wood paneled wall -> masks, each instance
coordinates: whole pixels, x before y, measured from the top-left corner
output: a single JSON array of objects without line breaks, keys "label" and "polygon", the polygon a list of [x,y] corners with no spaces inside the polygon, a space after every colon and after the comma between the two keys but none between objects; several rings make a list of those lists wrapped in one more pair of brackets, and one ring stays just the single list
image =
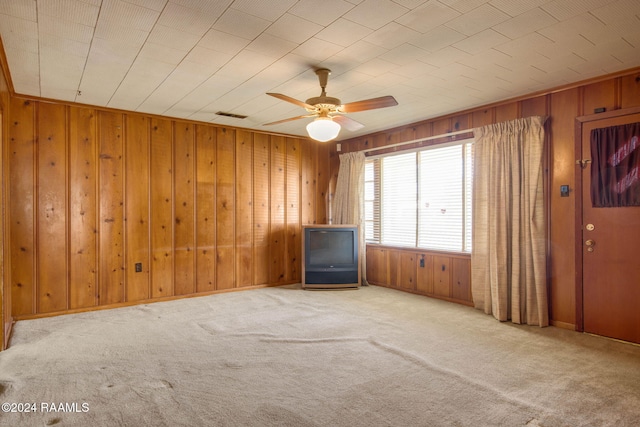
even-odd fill
[{"label": "wood paneled wall", "polygon": [[[5,178],[0,179],[0,351],[6,348],[7,343],[10,333],[12,322],[10,302],[10,295],[9,282],[7,278],[7,267],[5,261],[6,246],[7,242],[6,235],[6,229],[7,219],[5,215],[6,185],[7,185]],[[0,177],[4,177],[5,169],[7,163],[5,146],[8,140],[6,129],[7,129],[9,117],[7,113],[8,109],[11,89],[8,71],[6,65],[6,60],[1,39],[0,41],[0,142],[3,148],[0,152]]]},{"label": "wood paneled wall", "polygon": [[8,128],[9,185],[10,271],[11,312],[16,319],[233,289],[300,282],[300,232],[302,223],[326,223],[329,146],[307,140],[152,116],[12,97],[9,107],[10,122]]},{"label": "wood paneled wall", "polygon": [[404,249],[374,245],[367,245],[367,279],[369,283],[433,297],[466,305],[472,305],[470,273],[470,255],[432,252],[420,249]]},{"label": "wood paneled wall", "polygon": [[[491,105],[348,140],[341,142],[343,152],[356,151],[418,139],[534,115],[544,115],[549,117],[546,125],[548,140],[548,165],[546,174],[549,227],[549,279],[550,315],[552,324],[571,329],[575,328],[576,281],[576,253],[575,246],[576,236],[575,176],[576,160],[580,155],[575,148],[575,119],[581,115],[592,114],[596,108],[604,108],[608,111],[640,106],[640,69],[635,69],[612,76],[600,78],[583,84]],[[571,190],[570,197],[560,197],[559,185],[569,185]],[[388,266],[397,269],[402,268],[402,257],[398,257],[395,265]],[[378,259],[373,256],[368,258],[368,271]],[[339,164],[333,162],[332,173],[336,173]]]}]

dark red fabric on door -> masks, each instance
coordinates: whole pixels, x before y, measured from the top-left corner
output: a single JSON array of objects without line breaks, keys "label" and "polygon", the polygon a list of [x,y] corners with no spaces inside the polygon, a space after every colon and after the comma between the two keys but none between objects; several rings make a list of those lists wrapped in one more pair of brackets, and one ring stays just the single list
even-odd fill
[{"label": "dark red fabric on door", "polygon": [[591,148],[591,198],[593,207],[611,207],[640,206],[640,123],[632,123],[624,125],[593,129],[590,136]]}]

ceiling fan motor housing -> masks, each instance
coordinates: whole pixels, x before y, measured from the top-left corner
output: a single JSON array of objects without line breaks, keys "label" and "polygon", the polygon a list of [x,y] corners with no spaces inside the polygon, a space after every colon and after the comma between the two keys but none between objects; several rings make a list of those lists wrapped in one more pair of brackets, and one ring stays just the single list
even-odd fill
[{"label": "ceiling fan motor housing", "polygon": [[326,92],[325,91],[329,75],[331,74],[330,69],[322,68],[315,71],[318,77],[321,88],[321,95],[317,97],[313,97],[306,100],[306,103],[310,105],[315,106],[317,110],[328,109],[334,109],[342,104],[340,99],[326,96]]},{"label": "ceiling fan motor housing", "polygon": [[318,96],[320,97],[313,97],[306,100],[306,104],[312,105],[318,107],[321,105],[327,105],[335,107],[336,107],[342,104],[341,103],[340,99],[332,97],[322,96]]}]

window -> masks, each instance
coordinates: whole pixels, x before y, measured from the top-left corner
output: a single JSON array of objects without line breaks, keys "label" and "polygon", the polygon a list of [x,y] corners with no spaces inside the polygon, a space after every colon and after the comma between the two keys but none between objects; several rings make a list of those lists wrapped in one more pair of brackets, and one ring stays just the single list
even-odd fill
[{"label": "window", "polygon": [[416,160],[415,152],[386,158],[381,163],[381,174],[384,178],[381,182],[381,196],[380,200],[381,210],[381,237],[387,245],[402,246],[412,241],[412,235],[415,241],[416,229],[416,190],[415,186],[416,176]]},{"label": "window", "polygon": [[471,252],[471,196],[473,165],[472,160],[472,140],[466,140],[452,144],[434,146],[416,151],[382,156],[368,159],[365,166],[365,235],[367,242],[395,246],[462,252]]},{"label": "window", "polygon": [[380,217],[380,198],[376,196],[379,194],[380,190],[379,191],[380,180],[375,178],[379,175],[379,162],[366,163],[365,169],[364,192],[365,216],[364,220],[365,228],[365,235],[369,239],[376,241],[379,241],[380,237],[380,223],[376,219]]}]

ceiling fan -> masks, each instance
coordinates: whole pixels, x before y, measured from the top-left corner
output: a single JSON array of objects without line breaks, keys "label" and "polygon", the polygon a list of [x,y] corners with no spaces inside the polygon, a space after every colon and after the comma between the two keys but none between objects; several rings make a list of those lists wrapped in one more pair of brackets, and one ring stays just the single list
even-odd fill
[{"label": "ceiling fan", "polygon": [[393,96],[386,96],[342,104],[340,99],[326,96],[326,88],[330,69],[322,68],[315,71],[319,79],[321,90],[320,96],[310,98],[303,102],[280,93],[266,93],[269,95],[305,108],[308,114],[293,117],[265,124],[266,125],[273,125],[304,118],[315,117],[314,121],[307,125],[307,131],[310,137],[319,141],[324,142],[336,138],[342,126],[351,131],[361,129],[364,125],[341,114],[370,110],[399,105]]}]

